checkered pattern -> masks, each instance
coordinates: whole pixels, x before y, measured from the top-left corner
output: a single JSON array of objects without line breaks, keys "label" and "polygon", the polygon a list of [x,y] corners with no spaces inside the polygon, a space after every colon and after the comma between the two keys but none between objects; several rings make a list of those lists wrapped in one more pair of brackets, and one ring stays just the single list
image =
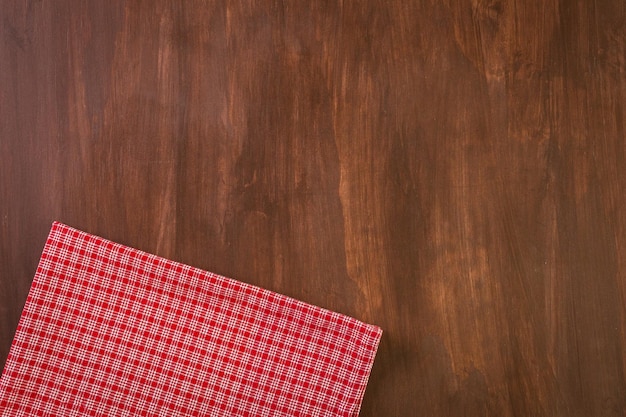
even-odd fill
[{"label": "checkered pattern", "polygon": [[0,382],[0,415],[5,416],[236,416],[357,416],[381,334],[378,327],[253,286],[142,252],[71,228],[60,223],[54,223],[43,252]]}]

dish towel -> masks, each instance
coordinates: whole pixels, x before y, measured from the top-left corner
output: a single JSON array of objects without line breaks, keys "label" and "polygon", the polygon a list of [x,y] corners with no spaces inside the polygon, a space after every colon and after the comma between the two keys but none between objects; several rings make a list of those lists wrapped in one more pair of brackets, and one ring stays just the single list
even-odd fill
[{"label": "dish towel", "polygon": [[5,416],[323,416],[357,416],[382,332],[378,327],[263,289],[124,246],[55,222],[47,240],[0,381],[0,415]]}]

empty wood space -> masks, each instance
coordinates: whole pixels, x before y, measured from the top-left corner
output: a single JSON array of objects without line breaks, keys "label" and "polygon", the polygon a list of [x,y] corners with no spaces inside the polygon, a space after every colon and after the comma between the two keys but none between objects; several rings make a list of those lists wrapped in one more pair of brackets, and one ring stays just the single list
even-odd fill
[{"label": "empty wood space", "polygon": [[0,0],[0,369],[4,364],[51,222],[55,220],[123,244],[267,288],[380,326],[384,332],[360,416],[549,416],[626,416],[626,4],[617,0],[361,0],[357,1],[211,0],[152,1]]}]

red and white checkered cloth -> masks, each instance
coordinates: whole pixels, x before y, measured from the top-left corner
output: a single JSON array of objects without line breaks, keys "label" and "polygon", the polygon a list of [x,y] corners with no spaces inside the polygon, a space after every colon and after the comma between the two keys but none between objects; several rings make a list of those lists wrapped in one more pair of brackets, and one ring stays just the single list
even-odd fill
[{"label": "red and white checkered cloth", "polygon": [[53,223],[0,382],[0,415],[5,416],[188,416],[357,416],[382,332],[378,327],[253,286],[174,262],[76,230],[60,223]]}]

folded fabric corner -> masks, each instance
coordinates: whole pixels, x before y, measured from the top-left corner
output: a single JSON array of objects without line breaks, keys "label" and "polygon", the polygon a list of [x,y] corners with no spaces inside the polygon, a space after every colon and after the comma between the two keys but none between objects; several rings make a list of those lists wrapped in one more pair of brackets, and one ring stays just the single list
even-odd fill
[{"label": "folded fabric corner", "polygon": [[204,416],[357,416],[382,333],[379,327],[257,287],[127,247],[55,222],[47,240],[0,381],[0,414],[4,416],[40,415],[53,416],[191,415]]}]

